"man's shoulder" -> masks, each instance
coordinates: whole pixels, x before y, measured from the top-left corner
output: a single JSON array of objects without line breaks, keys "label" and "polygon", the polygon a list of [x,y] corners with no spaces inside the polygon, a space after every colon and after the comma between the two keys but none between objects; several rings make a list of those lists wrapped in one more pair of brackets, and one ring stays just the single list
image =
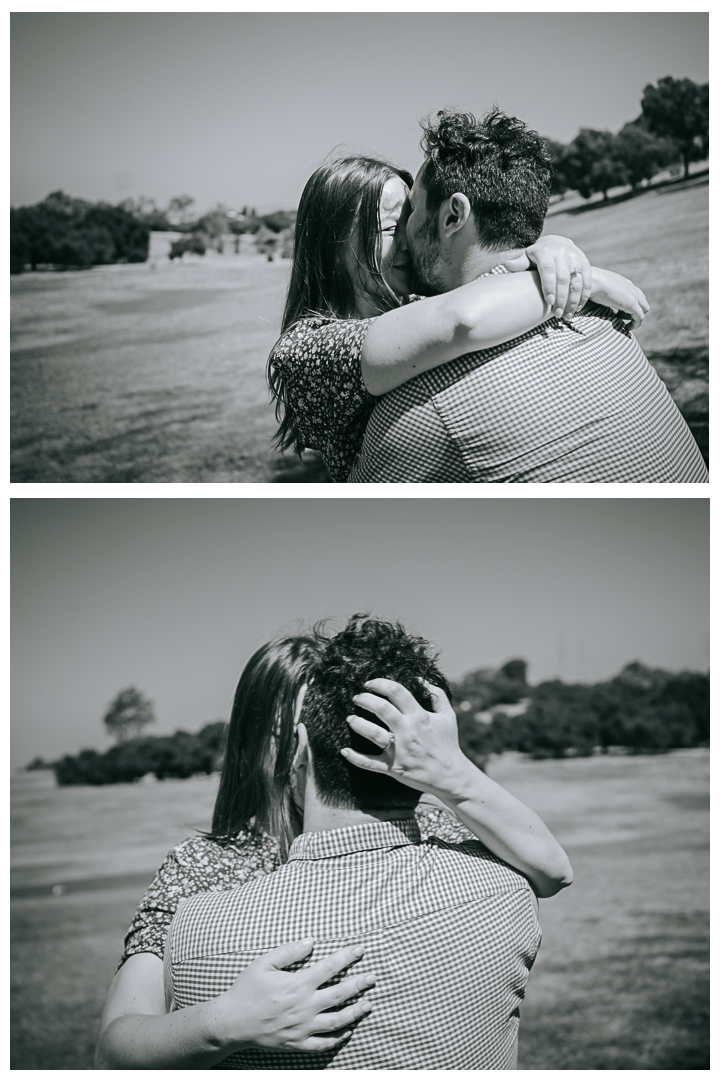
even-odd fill
[{"label": "man's shoulder", "polygon": [[534,356],[539,360],[545,360],[555,354],[566,352],[570,348],[576,349],[591,348],[593,339],[603,332],[612,336],[618,347],[632,349],[634,341],[619,317],[611,310],[588,301],[579,313],[569,321],[553,318],[512,339],[489,348],[466,353],[436,368],[426,371],[384,395],[375,407],[376,421],[385,415],[400,414],[415,406],[431,406],[435,397],[464,379],[491,378],[494,368],[493,361],[503,360],[505,365]]}]

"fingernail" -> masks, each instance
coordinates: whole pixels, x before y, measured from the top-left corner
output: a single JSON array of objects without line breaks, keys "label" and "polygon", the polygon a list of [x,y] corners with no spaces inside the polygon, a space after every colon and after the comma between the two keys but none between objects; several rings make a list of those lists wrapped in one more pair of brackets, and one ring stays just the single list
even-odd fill
[{"label": "fingernail", "polygon": [[305,945],[303,946],[308,946],[314,944],[314,939],[312,938],[307,938],[302,940],[301,944]]},{"label": "fingernail", "polygon": [[367,976],[365,981],[367,986],[374,986],[376,982],[376,980],[374,976],[368,975],[370,976]]},{"label": "fingernail", "polygon": [[349,756],[348,755],[348,750],[347,748],[343,748],[340,750],[340,754],[345,757]]},{"label": "fingernail", "polygon": [[353,951],[354,955],[360,957],[364,955],[364,948],[362,947],[356,947]]}]

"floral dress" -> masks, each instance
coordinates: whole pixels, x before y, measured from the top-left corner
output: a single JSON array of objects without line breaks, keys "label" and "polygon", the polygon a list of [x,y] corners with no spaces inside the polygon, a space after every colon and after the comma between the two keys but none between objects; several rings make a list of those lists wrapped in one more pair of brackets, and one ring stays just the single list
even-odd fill
[{"label": "floral dress", "polygon": [[282,377],[287,403],[295,414],[302,441],[307,448],[315,450],[321,455],[334,482],[345,482],[361,446],[365,429],[376,400],[365,388],[361,370],[361,355],[366,333],[374,319],[341,319],[317,316],[300,320],[280,338],[273,350],[272,363],[276,372]]},{"label": "floral dress", "polygon": [[[227,890],[275,870],[282,864],[277,842],[267,835],[241,832],[231,844],[223,845],[202,837],[189,838],[170,851],[142,900],[128,930],[120,966],[135,953],[152,953],[163,959],[166,936],[180,901],[198,892]],[[474,837],[450,812],[420,805],[416,813],[422,839],[432,836],[449,843],[460,843]]]}]

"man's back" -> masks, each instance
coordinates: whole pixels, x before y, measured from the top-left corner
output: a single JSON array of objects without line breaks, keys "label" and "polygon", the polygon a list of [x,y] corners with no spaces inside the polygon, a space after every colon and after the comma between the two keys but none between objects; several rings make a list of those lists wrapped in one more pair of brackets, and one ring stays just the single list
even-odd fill
[{"label": "man's back", "polygon": [[277,872],[233,891],[195,896],[181,907],[170,931],[166,951],[167,982],[177,1008],[212,998],[227,989],[240,971],[258,955],[283,942],[311,937],[317,942],[312,960],[321,959],[343,944],[362,944],[365,954],[357,967],[376,973],[372,1013],[362,1021],[345,1047],[319,1056],[254,1050],[234,1054],[217,1068],[338,1069],[510,1069],[516,1066],[519,1005],[540,941],[536,899],[527,879],[489,853],[474,837],[457,846],[432,838],[422,842],[414,820],[372,823],[300,836],[293,844],[288,863]]},{"label": "man's back", "polygon": [[421,375],[383,397],[372,413],[359,458],[349,477],[350,482],[605,482],[688,483],[707,482],[707,472],[696,443],[666,389],[635,340],[611,312],[589,302],[570,325],[555,319],[511,342],[463,357]]}]

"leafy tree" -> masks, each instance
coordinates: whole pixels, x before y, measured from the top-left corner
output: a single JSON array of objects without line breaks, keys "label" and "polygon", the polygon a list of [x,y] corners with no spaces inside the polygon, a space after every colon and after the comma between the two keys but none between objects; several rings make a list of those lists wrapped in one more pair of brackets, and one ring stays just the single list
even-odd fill
[{"label": "leafy tree", "polygon": [[565,174],[564,161],[567,149],[565,145],[549,138],[545,138],[545,142],[553,160],[553,174],[551,188],[551,194],[564,195],[568,189],[569,185]]},{"label": "leafy tree", "polygon": [[136,737],[144,727],[155,721],[154,708],[152,702],[140,691],[134,687],[129,687],[116,695],[102,719],[109,734],[113,736],[119,743]]},{"label": "leafy tree", "polygon": [[165,211],[158,207],[154,199],[143,196],[139,196],[137,200],[130,198],[124,200],[118,205],[152,231],[170,231],[172,227]]},{"label": "leafy tree", "polygon": [[583,198],[588,198],[596,192],[602,192],[603,198],[607,200],[609,188],[622,185],[628,182],[627,171],[618,153],[615,136],[610,132],[583,128],[567,148],[563,160],[564,176],[568,186],[578,191]]},{"label": "leafy tree", "polygon": [[210,211],[197,220],[194,230],[201,232],[210,239],[214,240],[219,238],[226,233],[230,231],[230,220],[224,207],[218,206],[214,210]]},{"label": "leafy tree", "polygon": [[266,228],[275,233],[279,233],[295,224],[296,214],[281,210],[263,216],[259,219]]},{"label": "leafy tree", "polygon": [[167,211],[167,218],[175,225],[184,226],[189,224],[191,220],[190,208],[195,205],[195,199],[187,195],[180,195],[170,199]]},{"label": "leafy tree", "polygon": [[177,258],[181,258],[187,252],[194,254],[205,255],[206,249],[206,242],[202,233],[192,232],[172,243],[168,256],[171,261]]},{"label": "leafy tree", "polygon": [[146,775],[153,774],[157,779],[180,778],[208,774],[219,769],[222,757],[226,724],[222,721],[209,723],[196,735],[177,730],[172,736],[131,738],[119,743],[103,754],[87,749],[76,756],[67,755],[52,765],[59,785],[126,783],[136,781]]},{"label": "leafy tree", "polygon": [[669,76],[659,80],[657,87],[649,84],[645,87],[641,104],[643,115],[650,131],[661,137],[672,139],[682,156],[685,178],[689,176],[689,165],[691,161],[706,159],[709,151],[709,84],[697,84],[688,78],[676,79]]},{"label": "leafy tree", "polygon": [[633,187],[637,187],[643,180],[649,180],[664,168],[676,160],[676,148],[670,140],[659,137],[651,132],[641,123],[635,121],[624,126],[616,138],[616,152],[627,173],[628,180]]},{"label": "leafy tree", "polygon": [[71,197],[57,190],[37,205],[11,210],[11,270],[20,273],[27,263],[35,270],[40,264],[62,268],[80,268],[117,262],[142,262],[147,259],[149,244],[149,230],[123,207],[92,203]]}]

